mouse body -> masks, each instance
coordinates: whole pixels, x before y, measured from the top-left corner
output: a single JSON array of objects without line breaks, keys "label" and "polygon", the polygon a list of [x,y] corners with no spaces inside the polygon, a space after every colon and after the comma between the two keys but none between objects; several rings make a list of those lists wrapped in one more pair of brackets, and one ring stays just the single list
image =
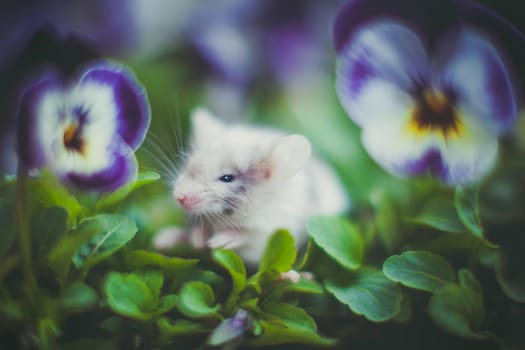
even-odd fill
[{"label": "mouse body", "polygon": [[330,168],[320,160],[312,156],[310,141],[300,135],[288,135],[279,130],[245,125],[227,125],[206,109],[198,108],[192,114],[191,148],[184,165],[174,182],[173,195],[189,216],[199,219],[191,232],[190,240],[196,247],[227,248],[235,250],[247,264],[258,264],[268,238],[276,229],[288,229],[293,236],[298,247],[306,242],[305,224],[310,216],[321,214],[332,215],[342,213],[348,209],[349,202],[338,179]]}]

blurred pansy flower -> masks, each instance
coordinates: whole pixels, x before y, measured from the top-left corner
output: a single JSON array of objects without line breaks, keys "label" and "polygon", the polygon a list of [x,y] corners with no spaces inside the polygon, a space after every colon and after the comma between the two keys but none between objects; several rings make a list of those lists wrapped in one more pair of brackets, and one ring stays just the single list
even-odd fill
[{"label": "blurred pansy flower", "polygon": [[352,29],[352,35],[344,31],[344,18],[339,18],[336,27],[336,46],[338,46],[337,91],[341,102],[347,113],[362,129],[362,141],[369,154],[386,170],[400,176],[413,176],[430,174],[450,185],[470,183],[478,180],[490,171],[496,161],[498,150],[498,137],[512,127],[517,117],[517,103],[507,69],[499,52],[487,36],[469,25],[458,25],[430,39],[408,22],[403,22],[396,17],[378,17]]},{"label": "blurred pansy flower", "polygon": [[242,309],[238,309],[233,316],[222,321],[212,332],[208,340],[208,345],[215,346],[221,346],[222,349],[236,349],[242,342],[247,333],[254,331],[255,325],[248,311]]},{"label": "blurred pansy flower", "polygon": [[115,63],[97,62],[83,68],[77,78],[66,82],[57,72],[48,70],[41,75],[39,80],[28,88],[22,96],[18,113],[18,148],[20,160],[28,169],[48,168],[66,184],[78,189],[102,192],[111,191],[134,179],[137,173],[137,164],[134,152],[142,142],[150,123],[150,109],[145,91],[128,69]]}]

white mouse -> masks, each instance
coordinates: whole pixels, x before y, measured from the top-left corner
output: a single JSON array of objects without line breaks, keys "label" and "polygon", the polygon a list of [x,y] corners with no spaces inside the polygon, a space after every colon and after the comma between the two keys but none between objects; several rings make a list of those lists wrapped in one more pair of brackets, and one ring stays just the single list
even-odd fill
[{"label": "white mouse", "polygon": [[276,229],[288,229],[293,236],[298,247],[306,242],[305,224],[309,217],[318,214],[341,214],[349,208],[349,202],[339,181],[331,169],[325,164],[311,155],[311,146],[308,140],[300,135],[287,135],[278,130],[246,125],[227,125],[206,109],[198,108],[192,112],[191,149],[184,165],[174,182],[173,195],[189,215],[201,219],[191,232],[190,240],[197,246],[213,248],[221,247],[235,250],[247,264],[258,264],[268,238]]}]

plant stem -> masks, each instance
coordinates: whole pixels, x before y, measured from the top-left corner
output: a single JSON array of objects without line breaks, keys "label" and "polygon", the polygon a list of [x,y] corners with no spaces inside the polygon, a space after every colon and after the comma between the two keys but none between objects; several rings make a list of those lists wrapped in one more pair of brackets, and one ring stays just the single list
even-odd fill
[{"label": "plant stem", "polygon": [[26,290],[29,296],[33,293],[36,287],[36,281],[33,273],[32,266],[31,241],[30,237],[29,224],[28,203],[27,198],[27,173],[25,168],[23,165],[19,165],[16,184],[16,211],[18,226],[18,235],[19,247],[22,257],[22,264]]}]

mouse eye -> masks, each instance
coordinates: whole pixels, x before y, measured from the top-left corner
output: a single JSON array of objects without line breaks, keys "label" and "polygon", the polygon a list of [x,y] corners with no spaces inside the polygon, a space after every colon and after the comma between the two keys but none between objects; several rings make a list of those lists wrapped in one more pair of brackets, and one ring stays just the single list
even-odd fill
[{"label": "mouse eye", "polygon": [[219,181],[227,183],[233,182],[232,181],[236,178],[232,175],[230,174],[226,174],[219,177]]}]

